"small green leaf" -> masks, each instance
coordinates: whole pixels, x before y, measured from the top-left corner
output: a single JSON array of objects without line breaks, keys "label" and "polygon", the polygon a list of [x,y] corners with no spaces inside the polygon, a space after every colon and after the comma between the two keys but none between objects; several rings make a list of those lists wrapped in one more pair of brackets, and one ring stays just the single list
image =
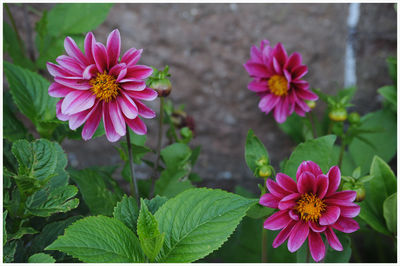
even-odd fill
[{"label": "small green leaf", "polygon": [[397,58],[395,57],[388,57],[386,61],[387,61],[389,72],[389,74],[392,79],[395,85],[396,83],[397,85]]},{"label": "small green leaf", "polygon": [[385,200],[383,204],[383,215],[385,219],[388,230],[396,235],[397,233],[397,193],[393,194],[387,198]]},{"label": "small green leaf", "polygon": [[155,217],[159,223],[160,232],[165,233],[165,241],[158,262],[192,262],[204,257],[221,246],[233,232],[246,212],[257,200],[247,199],[237,195],[220,190],[201,188],[186,190],[174,198],[169,200],[156,212]]},{"label": "small green leaf", "polygon": [[3,138],[5,138],[9,140],[10,141],[14,141],[20,139],[27,138],[27,134],[28,134],[27,130],[21,121],[16,117],[14,111],[13,113],[12,99],[10,94],[8,92],[7,94],[3,93]]},{"label": "small green leaf", "polygon": [[17,232],[9,236],[10,241],[11,240],[14,240],[22,238],[24,235],[29,234],[37,234],[38,232],[38,231],[31,227],[20,227]]},{"label": "small green leaf", "polygon": [[136,200],[132,197],[127,197],[125,194],[121,201],[116,204],[113,215],[114,217],[122,222],[134,232],[136,232],[137,218],[138,220],[139,213],[139,209]]},{"label": "small green leaf", "polygon": [[3,248],[6,243],[7,241],[7,235],[6,224],[6,220],[8,212],[6,209],[3,213]]},{"label": "small green leaf", "polygon": [[14,256],[16,252],[18,241],[19,240],[13,240],[15,241],[10,241],[6,243],[6,244],[3,248],[3,262],[5,263],[9,263],[14,262]]},{"label": "small green leaf", "polygon": [[101,216],[94,216],[79,220],[67,228],[64,235],[57,238],[58,239],[45,249],[48,250],[57,250],[68,254],[86,263],[118,263],[145,262],[145,258],[140,246],[139,241],[133,232],[118,219]]},{"label": "small green leaf", "polygon": [[141,246],[143,251],[151,262],[153,262],[160,251],[164,243],[165,233],[161,234],[158,228],[158,223],[156,219],[153,215],[148,209],[142,198],[141,200],[141,207],[137,224],[137,232]]},{"label": "small green leaf", "polygon": [[378,93],[382,95],[385,99],[386,100],[397,108],[397,92],[396,87],[391,85],[392,86],[385,86],[378,89]]},{"label": "small green leaf", "polygon": [[47,254],[43,253],[38,253],[33,255],[28,258],[28,263],[55,263],[56,261],[53,257]]},{"label": "small green leaf", "polygon": [[59,187],[55,189],[47,188],[40,190],[36,192],[31,196],[27,198],[26,205],[26,212],[33,215],[43,217],[47,217],[55,213],[63,212],[67,212],[77,207],[79,203],[79,199],[73,197],[77,194],[78,190],[75,186],[69,185],[67,186]]},{"label": "small green leaf", "polygon": [[248,132],[246,140],[245,151],[245,159],[248,166],[253,173],[255,173],[257,168],[257,164],[256,164],[260,159],[264,159],[266,161],[265,164],[269,164],[269,156],[267,151],[263,143],[255,136],[254,132],[250,129]]},{"label": "small green leaf", "polygon": [[155,189],[155,193],[159,195],[164,196],[168,198],[175,196],[180,193],[188,189],[193,188],[193,186],[189,180],[184,180],[188,175],[188,170],[175,170],[175,168],[163,170],[160,177],[156,182]]},{"label": "small green leaf", "polygon": [[148,199],[144,199],[144,201],[149,211],[153,214],[155,214],[158,209],[165,203],[166,203],[168,199],[165,197],[161,197],[163,196],[156,195],[153,199],[149,200]]},{"label": "small green leaf", "polygon": [[160,153],[162,158],[165,163],[167,168],[178,168],[186,164],[189,160],[191,156],[191,151],[188,145],[181,143],[175,143],[173,144],[168,146],[163,149],[162,149]]},{"label": "small green leaf", "polygon": [[[348,235],[338,232],[336,232],[337,236],[343,247],[343,251],[337,251],[333,249],[329,246],[327,250],[326,256],[324,262],[329,263],[348,263],[351,257],[352,252],[351,245],[351,239]],[[330,245],[327,242],[326,245]]]},{"label": "small green leaf", "polygon": [[333,145],[337,137],[333,135],[327,135],[319,138],[307,141],[298,145],[291,155],[289,159],[286,163],[283,172],[293,178],[295,178],[296,172],[300,164],[304,161],[310,160],[318,164],[321,168],[324,173],[328,171],[330,167],[337,163],[337,158],[333,158],[332,153]]}]

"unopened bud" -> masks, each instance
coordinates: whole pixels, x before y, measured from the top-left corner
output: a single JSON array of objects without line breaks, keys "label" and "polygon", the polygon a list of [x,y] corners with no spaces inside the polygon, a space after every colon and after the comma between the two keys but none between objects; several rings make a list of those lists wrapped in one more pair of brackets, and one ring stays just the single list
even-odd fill
[{"label": "unopened bud", "polygon": [[260,167],[259,172],[259,176],[263,178],[266,178],[272,175],[272,170],[270,166],[269,166],[264,165]]},{"label": "unopened bud", "polygon": [[329,112],[329,117],[332,121],[339,122],[345,121],[347,118],[347,112],[345,108],[338,108],[340,109],[336,109]]},{"label": "unopened bud", "polygon": [[165,78],[163,79],[156,79],[151,81],[149,85],[150,88],[154,90],[158,93],[158,97],[166,97],[171,93],[172,87],[172,86],[169,80]]},{"label": "unopened bud", "polygon": [[315,108],[316,104],[316,102],[314,101],[306,100],[305,102],[311,109]]},{"label": "unopened bud", "polygon": [[352,112],[351,114],[350,112],[348,119],[351,124],[359,124],[360,122],[360,115],[356,112]]}]

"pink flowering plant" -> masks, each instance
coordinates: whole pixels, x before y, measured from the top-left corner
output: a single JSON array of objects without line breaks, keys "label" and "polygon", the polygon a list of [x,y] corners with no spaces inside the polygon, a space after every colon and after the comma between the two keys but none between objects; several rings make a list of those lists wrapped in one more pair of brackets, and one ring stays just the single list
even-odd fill
[{"label": "pink flowering plant", "polygon": [[[4,77],[7,82],[3,97],[3,262],[56,263],[84,263],[217,262],[388,262],[394,259],[397,234],[397,180],[391,168],[396,154],[396,85],[385,86],[377,91],[383,98],[382,109],[360,116],[352,104],[355,88],[344,88],[335,95],[326,94],[327,89],[312,89],[307,57],[301,54],[301,48],[290,54],[280,42],[261,40],[260,45],[250,45],[250,57],[243,65],[243,76],[234,78],[248,79],[248,90],[254,92],[254,111],[264,113],[259,123],[276,123],[282,131],[290,136],[295,144],[289,157],[279,163],[250,128],[245,142],[243,163],[248,166],[254,187],[253,193],[238,185],[233,192],[200,186],[202,179],[194,170],[202,147],[194,145],[193,139],[202,134],[195,123],[202,123],[169,97],[174,94],[173,67],[152,67],[149,54],[157,54],[157,47],[129,47],[123,51],[126,28],[115,28],[106,33],[94,31],[106,18],[113,4],[55,4],[49,11],[42,12],[25,3],[40,18],[32,29],[27,28],[27,33],[17,27],[13,14],[20,6],[9,4],[4,5],[10,23],[4,20]],[[75,166],[73,154],[63,150],[64,140],[78,144],[83,153],[87,151],[87,143],[99,141],[113,146],[119,153],[120,161],[82,169]],[[396,59],[388,58],[389,73],[396,84]],[[34,30],[35,42],[23,41],[22,34],[30,34]],[[363,253],[371,254],[380,248],[381,257],[368,258]],[[139,175],[137,168],[147,169]]]}]

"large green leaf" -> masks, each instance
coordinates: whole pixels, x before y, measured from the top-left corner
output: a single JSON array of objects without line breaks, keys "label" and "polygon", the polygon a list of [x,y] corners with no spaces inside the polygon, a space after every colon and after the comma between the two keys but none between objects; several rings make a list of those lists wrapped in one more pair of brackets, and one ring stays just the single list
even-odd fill
[{"label": "large green leaf", "polygon": [[121,198],[118,194],[109,189],[110,183],[105,181],[107,181],[106,173],[97,169],[92,169],[88,169],[80,170],[70,170],[71,178],[77,185],[85,203],[89,207],[91,214],[96,215],[101,214],[111,216],[113,212],[114,208],[117,203]]},{"label": "large green leaf", "polygon": [[360,203],[361,211],[359,216],[375,230],[381,233],[386,234],[391,234],[386,227],[386,224],[384,219],[383,206],[385,200],[391,195],[396,192],[397,183],[396,178],[393,172],[390,168],[382,159],[377,156],[375,156],[372,162],[371,166],[370,175],[374,177],[366,184],[366,197],[364,201]]},{"label": "large green leaf", "polygon": [[36,216],[47,217],[55,213],[63,212],[67,212],[77,207],[79,203],[79,199],[73,197],[77,194],[78,190],[75,186],[69,185],[56,188],[47,187],[36,192],[31,196],[27,198],[26,205],[26,213],[31,214]]},{"label": "large green leaf", "polygon": [[383,206],[383,214],[386,222],[387,228],[388,230],[396,235],[397,233],[397,193],[395,193],[385,199]]},{"label": "large green leaf", "polygon": [[133,232],[120,221],[118,219],[101,216],[94,216],[79,220],[67,228],[64,235],[57,238],[58,239],[45,249],[48,250],[58,250],[66,253],[84,262],[91,263],[118,263],[141,262],[145,262],[145,258],[140,246],[139,241]]},{"label": "large green leaf", "polygon": [[33,123],[37,126],[42,122],[48,122],[55,119],[56,111],[56,105],[57,99],[53,98],[48,95],[48,88],[50,84],[49,82],[38,74],[28,70],[4,61],[4,72],[8,81],[14,101],[22,113],[32,120]]},{"label": "large green leaf", "polygon": [[168,201],[156,212],[155,216],[159,224],[159,228],[161,232],[166,234],[164,245],[158,260],[160,262],[193,262],[207,255],[221,246],[228,238],[232,233],[246,212],[257,200],[247,199],[237,195],[220,190],[202,188],[186,190],[174,198]]},{"label": "large green leaf", "polygon": [[142,198],[141,203],[141,207],[137,223],[137,232],[141,246],[143,251],[151,262],[153,262],[160,251],[163,245],[165,237],[165,233],[161,234],[158,227],[158,223],[156,219],[153,215],[148,209],[145,203]]},{"label": "large green leaf", "polygon": [[28,263],[55,263],[56,260],[51,256],[47,254],[43,253],[38,253],[33,255],[28,258]]},{"label": "large green leaf", "polygon": [[352,142],[349,146],[349,152],[353,158],[354,161],[357,166],[361,166],[361,174],[363,175],[367,173],[370,167],[372,160],[375,155],[381,157],[384,161],[389,162],[397,152],[397,126],[396,117],[390,110],[379,110],[379,111],[368,114],[362,118],[362,124],[361,129],[370,129],[372,128],[383,129],[382,132],[359,134],[368,141],[373,144],[373,147],[356,138]]},{"label": "large green leaf", "polygon": [[114,217],[122,222],[134,232],[136,232],[137,221],[139,214],[139,209],[136,201],[135,198],[124,195],[124,196],[121,201],[117,203],[114,209],[113,215]]},{"label": "large green leaf", "polygon": [[254,131],[250,129],[248,132],[246,140],[245,151],[245,160],[247,164],[247,165],[253,173],[255,173],[258,167],[256,163],[261,159],[264,159],[266,165],[269,161],[269,156],[267,151],[263,143],[255,136]]},{"label": "large green leaf", "polygon": [[298,145],[291,155],[289,159],[286,163],[284,167],[283,172],[293,178],[295,178],[296,172],[300,164],[304,161],[310,160],[318,164],[321,168],[324,173],[328,171],[330,167],[337,163],[337,159],[332,156],[333,145],[337,137],[333,135],[327,135],[319,138],[307,141]]}]

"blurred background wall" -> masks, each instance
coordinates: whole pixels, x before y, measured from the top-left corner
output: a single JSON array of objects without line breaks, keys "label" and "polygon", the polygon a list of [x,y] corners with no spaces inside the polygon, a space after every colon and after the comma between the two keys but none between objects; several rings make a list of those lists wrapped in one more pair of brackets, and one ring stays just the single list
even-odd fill
[{"label": "blurred background wall", "polygon": [[[350,34],[347,24],[349,17],[349,4],[148,4],[114,4],[106,21],[94,32],[97,40],[105,43],[108,33],[117,28],[121,31],[123,52],[132,47],[145,48],[140,63],[161,68],[169,64],[173,89],[169,98],[176,104],[185,104],[187,113],[195,118],[196,136],[192,145],[202,145],[202,151],[195,170],[205,180],[199,185],[233,190],[235,185],[240,184],[253,191],[257,191],[256,183],[261,182],[253,177],[244,160],[244,144],[248,129],[252,128],[268,149],[273,164],[276,168],[279,162],[290,155],[295,144],[281,132],[273,118],[260,112],[258,108],[258,95],[246,89],[250,79],[242,64],[248,60],[251,45],[259,45],[261,40],[268,39],[272,45],[282,42],[289,54],[296,51],[302,54],[304,63],[308,65],[309,71],[305,78],[313,88],[319,88],[324,92],[333,94],[344,85],[346,43]],[[358,90],[355,97],[353,109],[363,114],[378,108],[381,100],[376,91],[379,87],[391,83],[387,70],[386,56],[396,56],[397,42],[397,15],[393,4],[361,4],[359,8],[359,20],[352,32],[356,64],[356,76]],[[86,142],[71,140],[64,141],[63,146],[68,153],[70,165],[80,168],[120,162],[119,154],[112,144],[103,137]],[[20,5],[10,4],[10,9],[16,18],[17,26],[24,33],[26,14],[32,26],[40,17],[29,10],[24,14]],[[148,144],[155,149],[157,129],[156,120],[146,120],[149,129]],[[139,178],[146,178],[149,170],[144,164],[136,167]],[[50,9],[54,4],[28,4],[39,10]],[[324,103],[318,102],[316,111],[319,116]],[[158,99],[149,106],[158,111]]]}]

